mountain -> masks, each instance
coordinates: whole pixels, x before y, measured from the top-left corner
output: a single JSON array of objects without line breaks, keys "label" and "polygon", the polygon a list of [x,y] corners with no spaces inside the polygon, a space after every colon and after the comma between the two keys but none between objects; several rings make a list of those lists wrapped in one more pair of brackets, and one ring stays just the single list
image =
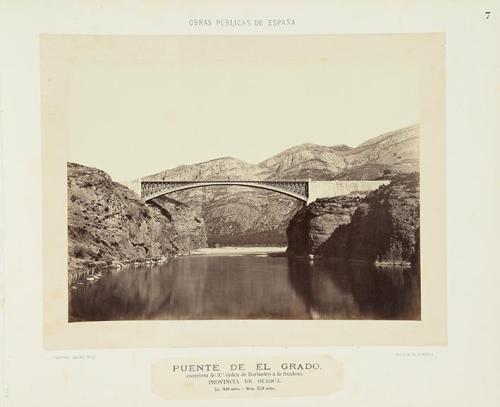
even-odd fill
[{"label": "mountain", "polygon": [[333,147],[327,147],[319,145],[307,143],[286,150],[260,163],[259,166],[272,170],[275,174],[279,174],[280,178],[291,179],[305,179],[319,176],[322,179],[329,179],[346,168],[346,164],[344,160],[344,155],[351,150],[340,149]]},{"label": "mountain", "polygon": [[[308,143],[290,148],[257,164],[253,164],[231,157],[220,158],[191,165],[183,165],[142,178],[146,180],[199,180],[252,179],[263,180],[268,179],[361,180],[371,180],[399,173],[419,172],[419,126],[415,125],[380,135],[367,141],[356,147],[350,147],[346,145],[326,146]],[[224,245],[287,245],[286,228],[293,215],[304,205],[293,198],[277,193],[248,187],[230,186],[218,186],[181,191],[170,194],[169,197],[189,205],[197,216],[204,219],[207,231],[207,239],[209,246]]]},{"label": "mountain", "polygon": [[145,180],[184,180],[188,181],[199,180],[223,180],[230,179],[235,180],[254,179],[263,180],[273,176],[273,173],[271,169],[248,163],[242,160],[230,157],[225,157],[191,165],[182,165],[169,170],[164,171],[142,178]]},{"label": "mountain", "polygon": [[419,127],[415,125],[387,133],[367,141],[355,148],[351,148],[345,145],[329,147],[309,143],[290,148],[260,163],[259,166],[270,169],[281,179],[310,179],[320,180],[343,179],[375,179],[383,175],[385,170],[404,173],[418,171],[419,161]]}]

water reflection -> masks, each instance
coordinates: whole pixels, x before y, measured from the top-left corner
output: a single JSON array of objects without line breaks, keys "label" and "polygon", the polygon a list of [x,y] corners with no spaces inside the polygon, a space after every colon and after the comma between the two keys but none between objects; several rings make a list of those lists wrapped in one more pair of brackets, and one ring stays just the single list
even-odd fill
[{"label": "water reflection", "polygon": [[118,270],[104,274],[101,279],[93,283],[80,286],[75,290],[70,290],[70,321],[96,320],[230,319],[420,319],[420,277],[417,270],[400,268],[378,268],[367,265],[323,261],[312,263],[280,257],[266,257],[251,255],[238,256],[191,256],[175,258],[166,264]]},{"label": "water reflection", "polygon": [[417,270],[413,268],[392,267],[376,267],[371,265],[342,262],[337,262],[325,260],[313,263],[303,261],[289,260],[290,278],[290,283],[294,290],[301,294],[305,302],[309,304],[310,313],[313,318],[324,319],[399,319],[416,320],[420,319],[420,276]]}]

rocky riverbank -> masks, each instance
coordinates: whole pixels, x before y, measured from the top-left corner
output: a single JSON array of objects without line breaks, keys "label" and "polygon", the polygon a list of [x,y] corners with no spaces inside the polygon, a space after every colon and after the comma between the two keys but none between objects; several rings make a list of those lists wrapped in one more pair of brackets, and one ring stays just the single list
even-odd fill
[{"label": "rocky riverbank", "polygon": [[380,264],[410,265],[417,263],[419,250],[418,245],[419,223],[419,175],[415,173],[394,176],[391,183],[365,196],[355,194],[331,198],[320,199],[299,211],[292,219],[287,229],[288,245],[288,254],[294,256],[314,256],[334,258],[342,260]]},{"label": "rocky riverbank", "polygon": [[193,249],[206,247],[206,234],[204,221],[195,215],[188,206],[168,198],[159,198],[153,202],[146,204],[130,189],[112,180],[110,176],[101,170],[68,162],[68,255],[70,282],[77,275],[86,273],[90,270],[125,267],[129,265],[165,261],[171,256],[187,253]]},{"label": "rocky riverbank", "polygon": [[321,198],[308,205],[299,210],[291,220],[287,229],[287,234],[288,242],[287,253],[296,256],[304,256],[317,254],[319,249],[338,227],[350,223],[353,214],[360,202],[367,194],[354,193],[353,194],[331,198]]}]

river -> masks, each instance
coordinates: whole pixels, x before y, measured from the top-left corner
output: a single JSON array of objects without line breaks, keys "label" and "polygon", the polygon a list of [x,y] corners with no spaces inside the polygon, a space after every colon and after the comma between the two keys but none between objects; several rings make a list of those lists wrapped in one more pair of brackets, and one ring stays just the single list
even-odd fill
[{"label": "river", "polygon": [[192,255],[176,257],[165,263],[118,269],[104,272],[98,280],[74,285],[69,292],[69,321],[76,321],[189,319],[193,320],[220,319],[380,319],[420,320],[420,274],[415,268],[386,267],[322,260],[315,261],[290,259],[283,255],[283,249],[247,248],[202,250]]}]

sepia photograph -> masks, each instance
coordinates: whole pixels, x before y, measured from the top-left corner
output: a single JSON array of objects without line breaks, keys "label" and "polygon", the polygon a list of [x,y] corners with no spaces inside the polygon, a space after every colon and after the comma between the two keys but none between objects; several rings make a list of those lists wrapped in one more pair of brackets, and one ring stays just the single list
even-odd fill
[{"label": "sepia photograph", "polygon": [[[50,90],[44,102],[62,107],[61,118],[68,141],[67,186],[68,321],[257,319],[421,320],[420,247],[420,100],[418,67],[403,36],[352,36],[263,38],[225,37],[124,37],[46,36],[43,41],[44,74]],[[221,53],[228,46],[237,51]]]},{"label": "sepia photograph", "polygon": [[495,323],[500,279],[494,259],[500,226],[497,153],[499,145],[498,53],[494,52],[500,28],[497,9],[489,2],[274,2],[266,3],[146,1],[109,2],[8,0],[0,3],[0,406],[223,406],[387,406],[497,406],[500,329]]}]

